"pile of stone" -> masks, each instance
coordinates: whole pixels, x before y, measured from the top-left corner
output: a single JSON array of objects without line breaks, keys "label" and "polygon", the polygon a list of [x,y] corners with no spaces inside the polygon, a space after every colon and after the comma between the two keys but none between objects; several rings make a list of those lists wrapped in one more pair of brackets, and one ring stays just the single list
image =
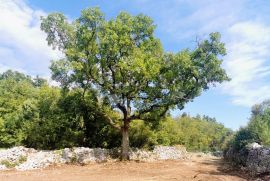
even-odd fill
[{"label": "pile of stone", "polygon": [[[99,162],[116,161],[120,156],[120,149],[112,149],[90,148],[80,147],[70,148],[66,148],[62,150],[51,151],[37,150],[29,148],[21,147],[15,147],[10,149],[4,150],[0,150],[0,169],[4,170],[14,168],[18,170],[24,170],[39,169],[44,168],[51,165],[71,163],[80,164],[86,164],[95,162]],[[185,148],[180,146],[176,147],[158,146],[152,151],[137,149],[130,149],[130,160],[145,161],[167,160],[170,159],[183,159],[187,158],[187,153]]]},{"label": "pile of stone", "polygon": [[92,162],[104,162],[109,160],[110,158],[111,160],[110,150],[107,149],[95,148],[94,149],[82,147],[78,147],[74,148],[65,148],[62,152],[62,157],[61,162],[64,163],[75,163],[86,164]]},{"label": "pile of stone", "polygon": [[232,149],[228,150],[224,155],[227,160],[237,164],[238,165],[242,165],[244,170],[245,170],[250,174],[254,176],[257,175],[270,173],[270,148],[265,147],[257,143],[253,143],[248,145],[243,149],[239,151],[235,151]]},{"label": "pile of stone", "polygon": [[62,156],[59,154],[57,154],[52,151],[38,151],[37,150],[30,152],[25,152],[27,153],[27,157],[25,161],[26,162],[21,163],[16,166],[15,165],[15,169],[20,170],[26,170],[35,169],[44,168],[51,165],[61,163],[62,159],[61,161]]},{"label": "pile of stone", "polygon": [[166,160],[173,159],[171,160],[178,159],[186,159],[187,157],[187,152],[185,147],[179,146],[174,147],[166,146],[156,146],[153,151],[153,154],[156,154],[158,160]]},{"label": "pile of stone", "polygon": [[146,161],[165,160],[185,159],[187,158],[187,152],[185,148],[186,147],[175,146],[177,147],[165,146],[156,146],[153,151],[150,151],[138,149],[132,149],[130,152],[130,159],[133,160]]},{"label": "pile of stone", "polygon": [[246,166],[248,171],[253,175],[263,174],[270,173],[270,148],[264,147],[256,143],[253,143],[253,144],[249,146],[249,153],[247,159]]},{"label": "pile of stone", "polygon": [[[10,149],[4,150],[0,150],[0,160],[5,160],[9,161],[14,162],[18,161],[21,157],[23,157],[27,156],[27,152],[30,150],[24,147],[20,146],[21,147],[15,147]],[[32,149],[31,150],[32,152]]]}]

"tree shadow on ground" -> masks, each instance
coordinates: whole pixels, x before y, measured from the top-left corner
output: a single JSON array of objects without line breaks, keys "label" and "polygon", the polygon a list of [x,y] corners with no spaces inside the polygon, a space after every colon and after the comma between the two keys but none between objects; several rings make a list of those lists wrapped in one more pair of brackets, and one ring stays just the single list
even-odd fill
[{"label": "tree shadow on ground", "polygon": [[204,165],[210,166],[212,165],[216,167],[217,169],[214,171],[202,171],[198,173],[198,174],[194,176],[194,178],[197,176],[201,174],[207,174],[213,176],[222,176],[226,177],[229,176],[233,176],[238,177],[242,179],[248,180],[250,177],[245,173],[238,168],[232,166],[228,163],[226,162],[222,159],[212,159],[208,161],[202,161],[201,164]]},{"label": "tree shadow on ground", "polygon": [[197,174],[197,175],[202,174],[208,174],[214,176],[223,176],[225,177],[229,175],[232,176],[238,177],[242,179],[244,179],[248,181],[269,181],[270,179],[270,175],[268,174],[263,174],[254,176],[250,176],[252,175],[246,171],[245,171],[238,167],[234,166],[222,159],[210,159],[212,160],[200,162],[202,163],[200,164],[211,166],[209,165],[213,165],[216,166],[217,170],[216,171],[202,172]]}]

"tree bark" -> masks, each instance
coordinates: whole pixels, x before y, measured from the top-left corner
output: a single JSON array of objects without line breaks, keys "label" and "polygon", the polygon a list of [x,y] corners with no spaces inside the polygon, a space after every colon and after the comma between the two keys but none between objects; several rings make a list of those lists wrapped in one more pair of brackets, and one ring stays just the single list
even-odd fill
[{"label": "tree bark", "polygon": [[122,161],[129,160],[129,138],[128,131],[128,127],[124,126],[121,131],[122,131],[122,146],[121,155],[121,159]]}]

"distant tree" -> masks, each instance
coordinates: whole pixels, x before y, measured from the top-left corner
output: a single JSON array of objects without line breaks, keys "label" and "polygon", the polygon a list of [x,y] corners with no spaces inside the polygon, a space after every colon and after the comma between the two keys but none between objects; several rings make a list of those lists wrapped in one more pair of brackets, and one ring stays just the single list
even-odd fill
[{"label": "distant tree", "polygon": [[248,124],[247,129],[257,138],[257,142],[267,146],[270,146],[270,100],[266,100],[260,104],[257,104],[253,106],[251,112],[252,112],[250,120]]},{"label": "distant tree", "polygon": [[185,112],[183,112],[181,116],[182,117],[187,117],[189,115]]},{"label": "distant tree", "polygon": [[9,70],[0,74],[0,147],[8,147],[20,144],[23,139],[24,139],[25,135],[22,130],[23,124],[21,120],[21,109],[22,107],[28,99],[33,99],[37,96],[37,92],[34,87],[31,77],[19,72]]},{"label": "distant tree", "polygon": [[26,75],[20,72],[11,70],[8,70],[6,71],[1,74],[0,75],[0,80],[4,80],[11,79],[17,82],[22,81],[27,81],[32,82],[31,76]]},{"label": "distant tree", "polygon": [[205,115],[203,115],[202,119],[210,122],[216,122],[216,118],[213,118],[209,116]]},{"label": "distant tree", "polygon": [[[128,133],[131,121],[136,119],[149,120],[165,115],[168,110],[177,107],[181,110],[186,103],[198,96],[211,85],[225,81],[229,79],[225,72],[221,67],[222,60],[220,59],[226,52],[224,44],[220,42],[220,33],[211,33],[209,39],[198,43],[198,46],[193,50],[185,49],[176,53],[165,53],[159,40],[154,35],[155,26],[151,18],[141,14],[134,16],[127,13],[121,13],[114,19],[106,20],[101,11],[97,8],[89,8],[82,11],[81,16],[70,24],[66,17],[59,13],[54,13],[42,18],[41,29],[47,33],[47,40],[49,45],[62,51],[66,58],[53,62],[51,68],[53,78],[61,83],[64,88],[77,86],[82,88],[86,91],[91,90],[95,90],[100,100],[107,103],[99,108],[107,119],[108,123],[116,129],[120,130],[122,134],[122,160],[129,159],[128,151],[129,147],[129,138]],[[122,117],[118,120],[112,119],[107,112],[115,110],[121,111]]]},{"label": "distant tree", "polygon": [[47,80],[43,78],[42,78],[37,75],[33,80],[33,83],[35,87],[40,87],[48,84]]}]

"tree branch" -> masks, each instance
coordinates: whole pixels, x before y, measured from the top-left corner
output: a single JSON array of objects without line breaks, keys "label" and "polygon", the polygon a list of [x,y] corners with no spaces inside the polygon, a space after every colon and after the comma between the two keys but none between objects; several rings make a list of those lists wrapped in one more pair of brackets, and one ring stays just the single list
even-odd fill
[{"label": "tree branch", "polygon": [[124,120],[127,120],[127,111],[126,107],[122,105],[119,103],[117,103],[117,107],[121,110],[124,116]]}]

